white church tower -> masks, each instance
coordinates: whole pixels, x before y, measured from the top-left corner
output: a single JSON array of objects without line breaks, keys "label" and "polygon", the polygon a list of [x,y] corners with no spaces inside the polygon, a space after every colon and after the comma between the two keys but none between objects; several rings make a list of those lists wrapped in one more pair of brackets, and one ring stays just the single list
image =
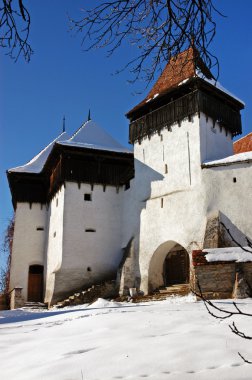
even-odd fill
[{"label": "white church tower", "polygon": [[211,206],[207,202],[205,193],[212,190],[203,182],[202,164],[207,161],[222,159],[233,154],[233,137],[241,133],[241,124],[240,111],[244,106],[242,102],[229,93],[217,83],[199,58],[197,51],[192,47],[171,60],[145,99],[126,114],[130,121],[129,139],[134,146],[135,176],[130,190],[132,198],[128,207],[132,207],[130,213],[138,224],[131,233],[134,237],[135,262],[130,259],[124,263],[135,273],[124,282],[124,287],[135,285],[146,294],[158,287],[191,282],[190,267],[192,250],[203,249],[206,226]]}]

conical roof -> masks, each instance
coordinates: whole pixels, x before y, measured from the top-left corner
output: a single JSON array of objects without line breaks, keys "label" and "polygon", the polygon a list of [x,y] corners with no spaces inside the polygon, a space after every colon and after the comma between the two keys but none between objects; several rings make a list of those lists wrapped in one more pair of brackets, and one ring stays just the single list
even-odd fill
[{"label": "conical roof", "polygon": [[132,151],[124,147],[119,143],[109,134],[105,130],[99,126],[92,120],[87,120],[71,137],[71,138],[65,141],[61,141],[58,143],[59,145],[81,147],[90,149],[105,150],[126,153],[132,153]]},{"label": "conical roof", "polygon": [[26,173],[40,173],[42,170],[46,162],[48,157],[52,150],[55,143],[66,139],[69,137],[67,133],[63,132],[55,139],[48,145],[37,155],[25,165],[13,168],[8,170],[9,173],[13,172]]}]

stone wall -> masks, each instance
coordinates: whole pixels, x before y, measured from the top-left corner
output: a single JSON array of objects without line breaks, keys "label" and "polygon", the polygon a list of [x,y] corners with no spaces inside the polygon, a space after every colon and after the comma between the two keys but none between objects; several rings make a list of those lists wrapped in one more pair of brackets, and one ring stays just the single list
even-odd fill
[{"label": "stone wall", "polygon": [[95,301],[96,299],[101,298],[113,298],[117,296],[118,296],[118,286],[116,282],[117,281],[108,281],[103,283],[95,285],[87,289],[73,294],[73,295],[62,301],[57,303],[57,306],[60,308],[67,306],[72,306],[89,303],[89,304]]},{"label": "stone wall", "polygon": [[198,294],[199,290],[197,284],[199,283],[203,296],[209,299],[226,298],[232,298],[236,277],[236,273],[241,270],[243,273],[244,278],[250,288],[252,289],[252,262],[238,263],[234,262],[222,261],[208,263],[205,257],[207,253],[200,250],[194,250],[192,253],[192,287]]}]

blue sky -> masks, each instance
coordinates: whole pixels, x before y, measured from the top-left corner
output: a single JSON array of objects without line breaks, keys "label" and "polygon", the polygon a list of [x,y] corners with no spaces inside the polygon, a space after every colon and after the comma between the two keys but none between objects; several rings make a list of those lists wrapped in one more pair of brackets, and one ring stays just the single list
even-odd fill
[{"label": "blue sky", "polygon": [[[134,50],[125,44],[116,54],[108,59],[104,50],[86,53],[81,50],[80,39],[69,32],[67,12],[73,16],[80,16],[80,9],[88,0],[58,0],[30,1],[25,1],[30,11],[32,20],[30,41],[35,52],[30,63],[25,63],[21,57],[16,64],[0,51],[0,190],[0,243],[7,223],[12,214],[11,198],[5,173],[6,169],[24,164],[32,158],[61,132],[63,115],[65,115],[67,132],[72,133],[86,120],[90,107],[92,118],[108,131],[122,144],[127,145],[128,137],[128,123],[124,114],[144,97],[147,89],[140,95],[133,94],[144,87],[144,83],[129,84],[126,80],[131,78],[128,72],[117,75],[112,75],[117,69],[122,67],[134,54]],[[221,84],[246,102],[246,109],[242,111],[243,135],[252,130],[252,25],[251,21],[252,1],[218,0],[218,7],[227,17],[217,19],[217,33],[212,48],[213,53],[218,56],[220,64],[220,80]],[[93,0],[92,5],[99,1]]]}]

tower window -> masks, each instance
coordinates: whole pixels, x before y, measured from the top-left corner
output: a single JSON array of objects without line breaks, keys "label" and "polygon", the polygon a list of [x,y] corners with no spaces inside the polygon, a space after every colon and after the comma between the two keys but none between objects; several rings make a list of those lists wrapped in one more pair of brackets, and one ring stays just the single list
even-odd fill
[{"label": "tower window", "polygon": [[163,208],[164,200],[165,199],[161,198],[161,208]]},{"label": "tower window", "polygon": [[237,181],[236,177],[233,177],[233,182],[236,183]]},{"label": "tower window", "polygon": [[56,200],[56,207],[58,207],[58,197]]},{"label": "tower window", "polygon": [[169,173],[168,172],[168,166],[169,165],[165,164],[165,174]]},{"label": "tower window", "polygon": [[56,237],[56,230],[53,235],[53,237]]},{"label": "tower window", "polygon": [[44,231],[44,227],[39,226],[35,229],[38,231]]},{"label": "tower window", "polygon": [[86,231],[84,232],[96,232],[96,230],[92,228],[88,228],[84,230]]},{"label": "tower window", "polygon": [[92,197],[90,193],[85,193],[84,196],[84,201],[92,201]]}]

